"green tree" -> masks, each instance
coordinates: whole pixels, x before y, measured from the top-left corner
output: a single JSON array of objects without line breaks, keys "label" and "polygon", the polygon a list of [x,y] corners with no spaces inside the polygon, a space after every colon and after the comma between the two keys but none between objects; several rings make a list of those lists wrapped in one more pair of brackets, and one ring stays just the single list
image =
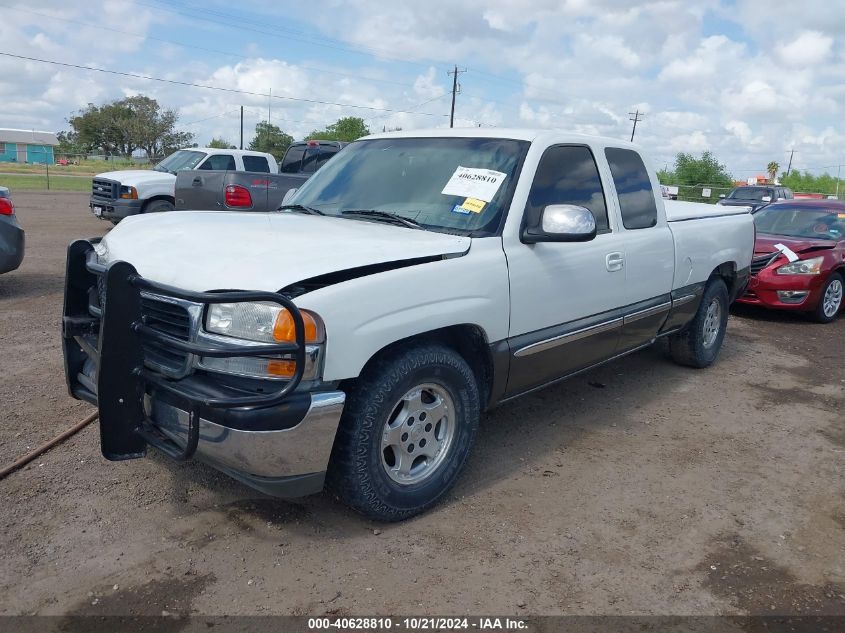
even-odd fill
[{"label": "green tree", "polygon": [[767,172],[770,180],[774,181],[777,175],[778,170],[780,169],[780,165],[775,161],[770,161],[767,166]]},{"label": "green tree", "polygon": [[85,108],[69,118],[73,136],[79,146],[87,151],[101,151],[110,155],[131,155],[135,150],[144,149],[149,157],[159,157],[170,150],[187,145],[193,140],[193,134],[176,130],[178,115],[175,110],[161,108],[156,100],[142,95],[137,95],[100,105],[90,104]]},{"label": "green tree", "polygon": [[368,136],[370,132],[362,118],[354,117],[344,117],[322,130],[316,130],[309,134],[306,140],[317,139],[322,140],[353,141],[363,136]]},{"label": "green tree", "polygon": [[54,151],[55,156],[78,157],[87,153],[87,148],[79,141],[78,134],[72,131],[61,131],[56,134],[59,142]]},{"label": "green tree", "polygon": [[227,140],[220,138],[212,138],[206,146],[210,148],[221,149],[237,149],[236,146],[230,144]]},{"label": "green tree", "polygon": [[[808,172],[802,172],[796,171],[791,172],[789,176],[781,174],[781,183],[794,191],[809,193],[821,193],[831,195],[836,193],[837,186],[836,177],[826,173],[816,176]],[[841,180],[839,184],[839,194],[845,193],[845,181]]]},{"label": "green tree", "polygon": [[667,168],[663,168],[665,169],[658,170],[657,174],[659,182],[664,185],[677,185],[677,177],[675,173]]},{"label": "green tree", "polygon": [[710,151],[704,151],[699,158],[687,153],[680,153],[676,155],[674,172],[677,180],[677,184],[686,186],[707,185],[718,187],[733,187],[733,181],[725,166],[719,163],[715,156]]},{"label": "green tree", "polygon": [[261,121],[256,125],[255,132],[255,136],[248,146],[249,150],[265,152],[272,154],[277,161],[281,161],[282,156],[293,141],[293,137],[283,131],[277,126],[266,121]]}]

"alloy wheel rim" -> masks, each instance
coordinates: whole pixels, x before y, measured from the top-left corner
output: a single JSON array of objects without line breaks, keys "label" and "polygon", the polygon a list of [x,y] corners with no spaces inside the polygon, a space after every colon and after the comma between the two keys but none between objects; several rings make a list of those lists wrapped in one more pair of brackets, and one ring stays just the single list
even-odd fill
[{"label": "alloy wheel rim", "polygon": [[841,305],[843,294],[843,284],[839,279],[835,279],[827,288],[823,300],[823,310],[826,317],[830,318],[836,315]]},{"label": "alloy wheel rim", "polygon": [[713,346],[718,336],[721,325],[721,306],[718,300],[714,298],[708,306],[705,316],[703,327],[703,347],[708,348]]},{"label": "alloy wheel rim", "polygon": [[386,474],[395,482],[404,485],[417,484],[431,477],[444,462],[453,443],[456,429],[454,402],[444,387],[433,383],[425,383],[411,389],[397,401],[383,427],[381,443],[381,461]]}]

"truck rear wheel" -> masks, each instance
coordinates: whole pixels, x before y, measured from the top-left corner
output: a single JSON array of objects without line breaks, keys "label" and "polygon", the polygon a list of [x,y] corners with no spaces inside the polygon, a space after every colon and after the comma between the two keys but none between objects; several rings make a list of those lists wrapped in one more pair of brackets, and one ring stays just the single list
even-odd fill
[{"label": "truck rear wheel", "polygon": [[327,476],[328,488],[352,508],[371,518],[383,521],[399,521],[424,511],[436,503],[454,484],[465,464],[477,430],[480,411],[478,387],[472,370],[463,358],[451,349],[439,345],[429,344],[390,353],[367,368],[348,397],[335,443]]},{"label": "truck rear wheel", "polygon": [[725,335],[728,317],[729,297],[726,285],[721,278],[713,278],[708,282],[696,315],[683,331],[669,336],[669,348],[671,356],[676,363],[702,369],[712,364],[717,358]]}]

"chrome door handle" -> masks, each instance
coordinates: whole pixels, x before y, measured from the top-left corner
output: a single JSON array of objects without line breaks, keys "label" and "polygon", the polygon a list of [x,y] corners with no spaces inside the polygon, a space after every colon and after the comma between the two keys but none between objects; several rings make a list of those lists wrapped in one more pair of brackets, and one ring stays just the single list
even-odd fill
[{"label": "chrome door handle", "polygon": [[609,272],[613,272],[618,271],[623,269],[624,265],[624,257],[621,252],[615,252],[607,254],[606,259],[606,268]]}]

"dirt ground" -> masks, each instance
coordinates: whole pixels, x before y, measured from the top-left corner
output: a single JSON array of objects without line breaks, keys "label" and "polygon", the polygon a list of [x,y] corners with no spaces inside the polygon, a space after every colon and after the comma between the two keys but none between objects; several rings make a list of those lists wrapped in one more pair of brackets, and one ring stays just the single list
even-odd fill
[{"label": "dirt ground", "polygon": [[[200,464],[177,465],[154,453],[145,459],[110,464],[100,456],[96,423],[0,483],[0,614],[499,614],[845,614],[845,316],[827,326],[789,315],[735,309],[719,362],[701,372],[673,365],[657,346],[485,414],[469,467],[446,501],[425,515],[397,525],[378,525],[361,519],[325,494],[290,503],[265,497]],[[104,234],[108,226],[90,215],[85,194],[20,194],[14,199],[27,234],[27,256],[20,270],[0,277],[0,466],[8,463],[89,414],[91,406],[71,399],[65,391],[60,344],[60,323],[65,247],[74,238]]]}]

